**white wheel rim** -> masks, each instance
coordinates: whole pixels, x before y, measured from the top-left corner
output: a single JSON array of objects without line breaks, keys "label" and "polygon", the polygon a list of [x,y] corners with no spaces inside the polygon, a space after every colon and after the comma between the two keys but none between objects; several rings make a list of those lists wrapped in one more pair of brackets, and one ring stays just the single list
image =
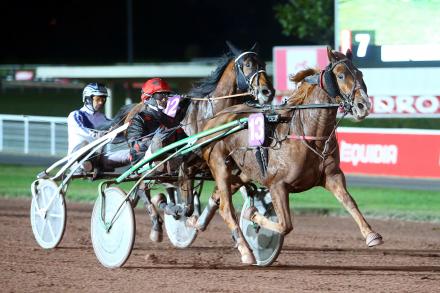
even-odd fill
[{"label": "white wheel rim", "polygon": [[[268,266],[274,262],[278,256],[283,244],[284,237],[280,233],[259,227],[258,234],[253,222],[244,219],[243,214],[246,209],[250,206],[250,199],[248,196],[244,202],[240,220],[240,227],[247,242],[253,251],[258,266]],[[264,215],[266,213],[266,209],[262,202],[255,196],[254,205],[260,214]],[[271,220],[277,222],[276,213],[272,207],[266,217]],[[270,195],[266,195],[264,200],[270,206],[272,205]]]},{"label": "white wheel rim", "polygon": [[35,238],[37,242],[42,248],[47,249],[55,248],[61,241],[65,230],[66,216],[66,212],[64,196],[59,193],[59,189],[56,183],[49,179],[40,179],[33,182],[31,186],[32,198],[30,214],[32,230]]},{"label": "white wheel rim", "polygon": [[[102,199],[100,195],[95,202],[92,215],[91,224],[91,238],[95,254],[101,264],[106,267],[111,268],[121,267],[126,261],[130,255],[133,247],[135,236],[135,222],[133,210],[129,201],[125,201],[118,213],[110,230],[108,232],[101,218],[101,211]],[[126,197],[124,191],[116,187],[111,187],[104,190],[105,200],[105,222],[109,223],[115,214],[120,205]]]},{"label": "white wheel rim", "polygon": [[[197,236],[197,230],[192,227],[188,227],[186,224],[187,217],[181,217],[177,219],[170,215],[164,214],[164,220],[166,232],[168,237],[170,241],[173,245],[178,248],[187,248],[193,243]],[[194,198],[194,213],[198,215],[199,205],[199,201],[197,195]]]}]

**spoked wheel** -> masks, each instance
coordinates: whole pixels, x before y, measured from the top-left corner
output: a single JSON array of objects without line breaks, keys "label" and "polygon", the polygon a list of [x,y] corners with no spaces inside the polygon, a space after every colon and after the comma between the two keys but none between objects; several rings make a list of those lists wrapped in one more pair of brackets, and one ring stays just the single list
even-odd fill
[{"label": "spoked wheel", "polygon": [[135,238],[135,221],[133,209],[129,200],[125,200],[126,196],[125,192],[119,188],[115,187],[109,187],[104,190],[104,195],[97,198],[94,205],[91,221],[91,238],[95,254],[101,264],[108,268],[114,268],[121,267],[127,260],[131,253]]},{"label": "spoked wheel", "polygon": [[64,196],[59,191],[58,185],[53,180],[47,179],[38,179],[31,184],[32,199],[30,213],[32,231],[37,242],[42,248],[47,249],[55,248],[61,241],[65,230],[66,220],[66,208]]},{"label": "spoked wheel", "polygon": [[246,240],[253,252],[258,266],[269,266],[276,260],[282,248],[284,236],[274,231],[263,228],[256,224],[244,218],[243,215],[246,209],[251,206],[253,200],[253,204],[257,209],[260,214],[264,215],[271,220],[277,222],[277,217],[271,201],[270,193],[263,189],[259,189],[252,199],[250,196],[245,196],[242,212],[240,218],[240,227]]},{"label": "spoked wheel", "polygon": [[[164,213],[164,218],[165,226],[168,237],[170,241],[175,247],[180,248],[187,248],[193,243],[197,236],[197,229],[192,227],[188,227],[186,224],[187,217],[185,216],[176,217]],[[193,215],[200,216],[200,209],[199,196],[198,192],[195,192],[194,197],[194,210]],[[183,202],[180,196],[180,192],[178,190],[175,194],[175,198],[173,202],[176,204],[182,204]],[[172,201],[167,194],[167,202],[168,204]]]}]

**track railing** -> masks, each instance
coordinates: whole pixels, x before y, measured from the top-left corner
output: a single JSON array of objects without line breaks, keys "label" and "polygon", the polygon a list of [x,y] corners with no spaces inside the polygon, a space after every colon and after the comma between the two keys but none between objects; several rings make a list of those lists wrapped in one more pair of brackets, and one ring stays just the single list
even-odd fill
[{"label": "track railing", "polygon": [[67,118],[61,117],[39,116],[11,115],[0,114],[0,152],[7,153],[16,153],[48,156],[65,155],[67,152]]}]

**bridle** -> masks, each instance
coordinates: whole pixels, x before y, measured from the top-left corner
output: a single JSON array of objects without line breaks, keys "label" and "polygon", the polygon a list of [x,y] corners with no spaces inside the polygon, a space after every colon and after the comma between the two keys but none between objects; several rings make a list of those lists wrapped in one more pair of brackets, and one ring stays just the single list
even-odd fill
[{"label": "bridle", "polygon": [[[234,64],[236,72],[236,78],[237,86],[239,91],[250,91],[254,96],[257,100],[257,89],[259,86],[259,80],[258,76],[262,73],[266,73],[264,67],[258,62],[257,68],[252,72],[246,76],[243,70],[243,62],[240,62],[243,57],[250,54],[258,55],[256,52],[246,51],[237,56],[234,61]],[[256,82],[256,86],[252,85],[255,78],[257,78]]]},{"label": "bridle", "polygon": [[[334,99],[338,96],[342,97],[342,101],[341,105],[346,113],[352,114],[352,109],[354,105],[354,95],[356,91],[362,89],[362,85],[356,78],[356,74],[350,68],[347,63],[351,61],[347,58],[345,58],[332,63],[331,63],[321,72],[320,77],[320,87],[326,91],[330,97]],[[347,93],[341,92],[334,75],[333,70],[338,64],[343,64],[351,75],[353,79],[353,85],[351,90]],[[323,78],[325,80],[326,88],[323,82]]]}]

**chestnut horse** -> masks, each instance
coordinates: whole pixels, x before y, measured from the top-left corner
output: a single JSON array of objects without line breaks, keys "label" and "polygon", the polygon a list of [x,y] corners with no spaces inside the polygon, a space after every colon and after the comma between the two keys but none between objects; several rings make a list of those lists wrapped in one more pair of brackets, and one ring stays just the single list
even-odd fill
[{"label": "chestnut horse", "polygon": [[[333,193],[355,220],[368,246],[374,246],[382,243],[382,237],[374,232],[361,213],[347,189],[344,174],[340,168],[339,151],[336,136],[338,103],[341,99],[345,114],[350,113],[356,121],[361,121],[368,115],[371,106],[361,71],[353,65],[351,51],[347,51],[346,55],[327,48],[330,64],[322,72],[312,69],[303,70],[290,79],[299,85],[285,105],[271,111],[280,115],[280,121],[267,124],[266,131],[270,144],[266,146],[268,158],[266,172],[262,172],[255,155],[256,149],[248,147],[248,130],[244,129],[221,140],[213,142],[202,150],[203,157],[206,161],[216,182],[213,198],[220,198],[220,213],[235,237],[242,261],[249,264],[255,262],[252,252],[244,239],[236,219],[231,197],[241,185],[254,181],[269,188],[278,222],[274,222],[258,213],[255,207],[248,208],[245,213],[246,218],[263,227],[285,235],[293,229],[288,197],[290,193],[302,192],[316,186],[321,186]],[[224,110],[205,125],[207,129],[244,117],[260,110],[244,105],[237,105]],[[240,172],[231,172],[238,168]]]}]

